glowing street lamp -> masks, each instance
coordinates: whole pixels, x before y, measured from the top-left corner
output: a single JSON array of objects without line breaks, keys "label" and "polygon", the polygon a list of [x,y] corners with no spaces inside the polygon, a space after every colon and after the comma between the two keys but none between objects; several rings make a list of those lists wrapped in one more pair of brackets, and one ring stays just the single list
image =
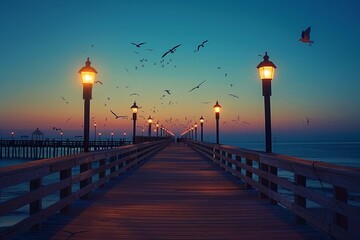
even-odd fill
[{"label": "glowing street lamp", "polygon": [[[259,73],[260,79],[262,80],[262,84],[264,100],[265,116],[265,132],[266,152],[271,154],[272,150],[271,122],[270,100],[271,92],[271,82],[274,76],[275,71],[276,67],[270,60],[269,62],[269,57],[265,51],[264,60],[257,66]],[[277,192],[278,187],[276,183],[270,182],[262,177],[260,182],[265,186],[269,186],[272,191]],[[266,163],[261,163],[259,168],[263,171],[268,172],[269,167]],[[270,173],[277,176],[277,168],[270,165]],[[266,194],[262,194],[261,197],[266,198]],[[275,200],[270,200],[274,205],[276,202]]]},{"label": "glowing street lamp", "polygon": [[94,141],[96,141],[97,137],[97,130],[96,129],[97,125],[95,121],[94,126]]},{"label": "glowing street lamp", "polygon": [[275,71],[276,67],[270,60],[269,62],[269,57],[265,51],[264,60],[257,66],[259,73],[260,79],[262,80],[262,84],[264,100],[265,112],[265,134],[266,148],[266,152],[270,153],[272,152],[271,121],[270,103],[271,89],[271,82],[274,76]]},{"label": "glowing street lamp", "polygon": [[[90,101],[92,97],[92,87],[94,83],[97,72],[91,65],[89,58],[88,57],[86,63],[85,61],[85,66],[80,69],[79,72],[81,75],[83,86],[84,111],[84,138],[83,142],[84,148],[84,152],[89,152],[89,141],[90,119]],[[85,163],[80,165],[80,172],[84,172],[91,168],[91,163]],[[88,178],[81,181],[80,182],[80,188],[82,188],[91,183],[91,178]],[[88,198],[90,194],[86,194],[83,198]]]},{"label": "glowing street lamp", "polygon": [[14,140],[14,133],[15,135],[14,131],[11,131],[11,140]]},{"label": "glowing street lamp", "polygon": [[201,141],[203,141],[203,127],[204,119],[201,115],[200,119],[201,133]]},{"label": "glowing street lamp", "polygon": [[159,122],[157,122],[156,125],[156,136],[158,139],[158,134]]},{"label": "glowing street lamp", "polygon": [[101,139],[102,133],[100,132],[98,133],[99,137],[99,141],[101,141]]},{"label": "glowing street lamp", "polygon": [[124,139],[125,142],[126,140],[127,133],[125,132],[123,133]]},{"label": "glowing street lamp", "polygon": [[196,122],[194,126],[195,132],[195,141],[197,141],[197,128],[198,126]]},{"label": "glowing street lamp", "polygon": [[80,75],[81,74],[83,86],[84,111],[84,152],[88,152],[89,150],[89,134],[90,112],[90,101],[92,97],[92,87],[95,80],[95,76],[97,72],[91,65],[89,58],[88,57],[84,67],[82,67],[79,71]]},{"label": "glowing street lamp", "polygon": [[134,101],[134,103],[131,107],[133,115],[133,144],[135,144],[136,132],[136,122],[137,118],[138,106],[136,105],[136,101]]},{"label": "glowing street lamp", "polygon": [[151,127],[153,119],[152,119],[150,115],[149,118],[147,120],[149,125],[148,130],[148,135],[150,139],[151,136]]},{"label": "glowing street lamp", "polygon": [[114,133],[112,131],[111,134],[111,141],[113,142]]},{"label": "glowing street lamp", "polygon": [[63,132],[62,131],[60,132],[61,142],[63,139]]},{"label": "glowing street lamp", "polygon": [[216,124],[216,144],[219,144],[219,125],[220,113],[221,107],[222,109],[221,104],[220,106],[217,100],[216,103],[213,107],[215,112]]}]

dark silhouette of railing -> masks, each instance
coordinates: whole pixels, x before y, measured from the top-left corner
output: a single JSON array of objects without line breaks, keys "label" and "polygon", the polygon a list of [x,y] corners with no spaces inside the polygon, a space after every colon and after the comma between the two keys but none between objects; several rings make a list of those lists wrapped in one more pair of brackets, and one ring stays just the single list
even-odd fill
[{"label": "dark silhouette of railing", "polygon": [[[262,198],[269,198],[272,203],[276,203],[293,212],[296,216],[297,223],[302,224],[306,222],[337,239],[360,239],[360,169],[356,168],[341,166],[317,161],[313,161],[271,153],[250,150],[234,147],[201,142],[183,139],[183,141],[196,150],[213,161],[226,171],[238,177],[246,183],[248,188],[254,188],[258,190]],[[269,169],[272,167],[278,170],[279,174],[275,174]],[[265,169],[261,167],[264,163],[269,167]],[[320,186],[316,188],[315,183]]]},{"label": "dark silhouette of railing", "polygon": [[[55,140],[48,140],[0,140],[0,158],[19,158],[40,159],[51,158],[63,156],[83,152],[84,146],[83,141],[77,140],[67,140],[63,141]],[[132,144],[132,141],[128,141],[124,140],[89,141],[89,147],[90,151],[94,151],[114,148],[117,147]],[[140,143],[150,141],[164,139],[160,138],[136,137],[136,143]]]}]

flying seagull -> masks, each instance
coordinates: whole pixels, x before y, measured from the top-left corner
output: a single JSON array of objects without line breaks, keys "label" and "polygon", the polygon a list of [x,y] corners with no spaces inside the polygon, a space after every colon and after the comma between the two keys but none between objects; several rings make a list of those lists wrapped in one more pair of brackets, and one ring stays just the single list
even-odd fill
[{"label": "flying seagull", "polygon": [[205,80],[199,84],[195,87],[192,88],[189,92],[190,92],[200,87],[205,81]]},{"label": "flying seagull", "polygon": [[201,43],[203,44],[199,44],[197,48],[197,51],[199,51],[200,47],[204,47],[204,45],[207,41],[208,43],[208,40],[206,40]]},{"label": "flying seagull", "polygon": [[311,27],[309,27],[304,31],[302,31],[301,36],[302,37],[298,40],[305,43],[308,43],[310,47],[311,45],[314,41],[311,41],[310,38]]},{"label": "flying seagull", "polygon": [[162,59],[163,58],[169,53],[174,53],[176,51],[176,47],[177,49],[180,45],[181,47],[181,44],[178,45],[170,49],[162,55]]},{"label": "flying seagull", "polygon": [[131,93],[130,96],[141,96],[137,93]]},{"label": "flying seagull", "polygon": [[94,82],[96,83],[100,83],[102,85],[104,84],[100,81],[98,80]]},{"label": "flying seagull", "polygon": [[59,128],[53,127],[53,130],[63,132],[61,128]]},{"label": "flying seagull", "polygon": [[128,117],[126,116],[122,116],[118,115],[111,110],[110,111],[116,118],[116,119],[120,118],[124,118],[123,119]]},{"label": "flying seagull", "polygon": [[131,44],[135,45],[137,48],[140,48],[141,46],[142,45],[146,43],[146,42],[139,43],[139,44],[131,42]]},{"label": "flying seagull", "polygon": [[[168,93],[170,95],[171,95],[170,90],[166,89],[164,91]],[[164,94],[163,97],[165,96]]]},{"label": "flying seagull", "polygon": [[235,98],[239,98],[239,96],[233,94],[229,94],[227,95],[231,96]]},{"label": "flying seagull", "polygon": [[310,122],[310,119],[307,117],[309,116],[306,116],[307,122],[306,120],[307,124],[308,126]]}]

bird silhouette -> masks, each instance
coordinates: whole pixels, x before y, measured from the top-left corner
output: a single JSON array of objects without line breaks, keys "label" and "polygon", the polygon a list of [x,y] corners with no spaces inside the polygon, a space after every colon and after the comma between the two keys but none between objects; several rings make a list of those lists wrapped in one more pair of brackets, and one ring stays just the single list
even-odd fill
[{"label": "bird silhouette", "polygon": [[204,47],[204,45],[207,41],[208,43],[208,40],[203,41],[201,44],[198,45],[197,50],[198,52],[200,48],[200,47]]},{"label": "bird silhouette", "polygon": [[176,51],[176,47],[177,49],[180,45],[181,47],[181,44],[178,45],[170,49],[162,55],[162,59],[163,58],[169,53],[174,53]]},{"label": "bird silhouette", "polygon": [[312,43],[313,43],[315,42],[311,40],[310,37],[311,27],[309,27],[304,31],[302,31],[301,36],[302,37],[298,40],[305,43],[308,43],[310,47]]},{"label": "bird silhouette", "polygon": [[239,96],[233,94],[229,94],[227,95],[231,96],[235,98],[239,98]]},{"label": "bird silhouette", "polygon": [[199,84],[191,89],[191,90],[188,91],[191,92],[196,89],[200,87],[205,81],[205,80]]},{"label": "bird silhouette", "polygon": [[310,120],[307,115],[306,118],[307,119],[306,122],[308,126],[310,122]]},{"label": "bird silhouette", "polygon": [[131,93],[130,96],[141,96],[137,93]]},{"label": "bird silhouette", "polygon": [[100,81],[98,80],[94,82],[96,83],[100,83],[102,85],[104,84]]},{"label": "bird silhouette", "polygon": [[60,128],[53,127],[53,130],[62,132],[64,131]]},{"label": "bird silhouette", "polygon": [[116,119],[120,118],[124,118],[123,119],[128,117],[126,116],[122,116],[118,115],[111,110],[110,111],[116,118]]},{"label": "bird silhouette", "polygon": [[[171,95],[170,90],[166,89],[164,91],[168,93],[170,95]],[[164,94],[163,97],[165,96]]]},{"label": "bird silhouette", "polygon": [[142,45],[146,43],[146,42],[139,43],[139,44],[131,42],[131,44],[135,45],[137,48],[140,48],[141,46]]}]

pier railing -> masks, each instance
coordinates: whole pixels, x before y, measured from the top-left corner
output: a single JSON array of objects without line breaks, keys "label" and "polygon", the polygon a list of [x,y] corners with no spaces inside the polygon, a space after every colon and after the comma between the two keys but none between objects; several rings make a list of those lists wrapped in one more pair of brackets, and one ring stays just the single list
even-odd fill
[{"label": "pier railing", "polygon": [[[19,187],[23,189],[23,193],[12,198],[8,199],[1,199],[0,206],[0,217],[4,217],[22,208],[28,209],[27,215],[12,226],[1,229],[0,234],[0,239],[11,239],[15,236],[32,228],[38,228],[44,219],[61,211],[67,211],[68,207],[75,201],[81,198],[88,197],[92,191],[102,186],[111,179],[116,177],[122,174],[145,158],[161,149],[172,141],[168,140],[149,142],[124,146],[112,149],[86,153],[81,153],[73,155],[55,158],[34,161],[23,164],[0,168],[0,191],[1,193],[13,187]],[[43,201],[47,198],[51,198],[53,201]],[[84,164],[87,168],[81,169]]]},{"label": "pier railing", "polygon": [[250,150],[234,147],[188,140],[184,140],[187,144],[213,161],[226,171],[238,177],[246,183],[248,188],[253,188],[259,191],[259,196],[263,198],[269,198],[272,203],[278,204],[291,211],[295,214],[295,221],[299,224],[309,223],[323,232],[337,239],[360,239],[360,168],[355,168],[335,165],[318,161],[313,161],[271,153]]}]

